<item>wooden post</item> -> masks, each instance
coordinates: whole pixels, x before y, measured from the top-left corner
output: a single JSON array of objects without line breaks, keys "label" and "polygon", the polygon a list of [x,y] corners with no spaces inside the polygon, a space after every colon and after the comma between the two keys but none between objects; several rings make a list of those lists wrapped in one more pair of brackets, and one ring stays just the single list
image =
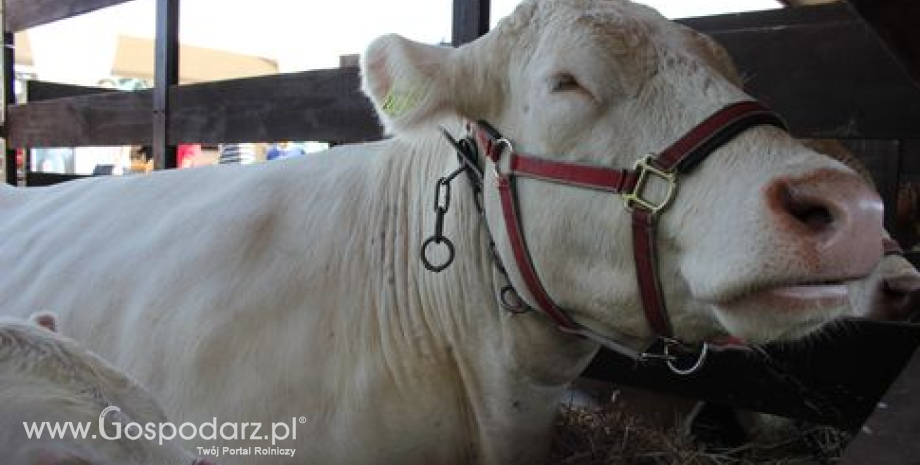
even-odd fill
[{"label": "wooden post", "polygon": [[[3,53],[2,57],[3,63],[3,107],[2,105],[3,136],[6,142],[5,147],[5,162],[4,166],[5,172],[5,182],[11,185],[17,185],[18,179],[18,169],[16,161],[16,153],[14,148],[10,146],[10,140],[8,136],[8,106],[15,104],[15,74],[14,33],[7,31],[4,27],[3,38]],[[6,12],[4,3],[3,17],[4,21]]]},{"label": "wooden post", "polygon": [[153,92],[153,136],[152,140],[155,169],[164,169],[175,168],[177,164],[176,146],[169,144],[169,94],[172,87],[178,84],[179,68],[179,43],[178,39],[179,17],[179,0],[157,0],[156,13],[155,74],[155,86]]},{"label": "wooden post", "polygon": [[452,45],[457,46],[472,41],[489,31],[489,25],[490,0],[454,0],[453,5],[452,28]]}]

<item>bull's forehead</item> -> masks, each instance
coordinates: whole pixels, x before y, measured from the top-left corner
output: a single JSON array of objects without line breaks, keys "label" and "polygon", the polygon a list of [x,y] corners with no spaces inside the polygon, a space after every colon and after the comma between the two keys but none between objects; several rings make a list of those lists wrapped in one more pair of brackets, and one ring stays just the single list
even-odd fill
[{"label": "bull's forehead", "polygon": [[[627,67],[640,76],[632,76],[639,79],[649,76],[664,66],[678,64],[705,64],[711,69],[734,80],[735,71],[723,49],[709,39],[688,28],[668,20],[653,9],[644,5],[622,0],[531,0],[520,5],[518,9],[499,26],[503,35],[517,36],[512,52],[528,63],[544,61],[563,54],[590,54],[594,59]],[[531,52],[537,56],[525,56]]]}]

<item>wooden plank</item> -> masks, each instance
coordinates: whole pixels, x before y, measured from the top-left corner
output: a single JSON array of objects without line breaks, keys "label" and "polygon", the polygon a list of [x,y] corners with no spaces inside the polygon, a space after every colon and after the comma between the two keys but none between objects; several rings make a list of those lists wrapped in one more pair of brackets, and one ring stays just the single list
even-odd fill
[{"label": "wooden plank", "polygon": [[755,28],[780,28],[813,24],[825,24],[835,22],[849,22],[855,19],[854,11],[844,3],[838,2],[823,5],[795,8],[787,8],[750,12],[732,13],[700,17],[677,19],[678,22],[704,33],[723,32],[738,30],[749,30]]},{"label": "wooden plank", "polygon": [[5,0],[5,22],[6,30],[10,32],[19,32],[29,28],[86,13],[106,7],[124,3],[130,0]]},{"label": "wooden plank", "polygon": [[634,386],[742,409],[770,413],[853,429],[858,428],[872,411],[890,383],[895,379],[907,360],[920,344],[920,325],[886,323],[851,318],[806,341],[766,347],[767,352],[775,362],[770,364],[760,357],[733,352],[713,353],[702,370],[690,376],[677,376],[661,365],[635,367],[632,362],[603,349],[584,373],[585,377]]},{"label": "wooden plank", "polygon": [[177,168],[177,145],[169,143],[170,94],[169,90],[179,82],[179,0],[156,0],[156,18],[157,28],[155,50],[155,86],[153,90],[153,126],[152,145],[155,169],[164,169]]},{"label": "wooden plank", "polygon": [[857,12],[878,35],[893,55],[897,57],[916,82],[920,86],[920,41],[917,37],[916,28],[920,21],[920,2],[909,0],[849,0]]},{"label": "wooden plank", "polygon": [[794,25],[793,26],[710,31],[710,35],[725,46],[734,59],[745,79],[747,91],[780,112],[786,118],[795,134],[802,137],[849,138],[920,138],[920,92],[902,67],[894,61],[869,29],[859,21]]},{"label": "wooden plank", "polygon": [[490,0],[453,0],[452,31],[452,45],[458,46],[472,41],[489,31],[490,23]]},{"label": "wooden plank", "polygon": [[[170,144],[193,142],[207,143],[294,140],[310,140],[340,142],[356,142],[380,139],[382,132],[370,103],[360,92],[358,71],[353,68],[314,71],[173,87],[170,91]],[[151,90],[75,97],[15,106],[10,109],[10,130],[12,147],[42,147],[133,144],[150,145],[153,119]]]},{"label": "wooden plank", "polygon": [[341,68],[236,80],[181,86],[171,89],[171,143],[199,142],[204,143],[300,140],[311,140],[343,143],[375,140],[382,137],[382,132],[369,100],[360,92],[360,80],[357,68]]},{"label": "wooden plank", "polygon": [[840,463],[844,465],[900,465],[920,463],[920,401],[920,351],[916,351],[904,370],[875,408],[872,414],[847,448]]},{"label": "wooden plank", "polygon": [[86,178],[91,176],[86,175],[37,172],[26,172],[26,186],[33,187],[47,186],[69,181],[73,180]]},{"label": "wooden plank", "polygon": [[26,83],[26,98],[28,102],[32,102],[50,100],[61,98],[117,92],[117,90],[113,89],[97,87],[82,86],[50,82],[35,80],[28,80]]},{"label": "wooden plank", "polygon": [[26,104],[10,107],[8,116],[9,144],[13,147],[72,147],[76,146],[150,144],[152,120],[151,91],[136,91],[72,97]]}]

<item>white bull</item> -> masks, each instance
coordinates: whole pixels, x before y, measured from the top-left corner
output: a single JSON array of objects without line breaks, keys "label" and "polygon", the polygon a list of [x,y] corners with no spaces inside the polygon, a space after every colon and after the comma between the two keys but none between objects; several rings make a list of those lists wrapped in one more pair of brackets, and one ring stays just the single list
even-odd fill
[{"label": "white bull", "polygon": [[[16,312],[45,307],[60,312],[71,334],[151,387],[175,421],[261,422],[264,436],[272,423],[296,420],[296,437],[279,441],[277,447],[296,448],[297,457],[220,456],[225,463],[538,463],[544,457],[558,398],[598,350],[598,344],[562,332],[537,312],[513,316],[500,308],[496,294],[505,281],[489,252],[489,237],[465,179],[457,178],[443,233],[457,246],[455,263],[440,275],[424,271],[418,257],[421,243],[434,230],[434,182],[458,166],[454,151],[437,132],[440,124],[459,134],[465,120],[487,120],[509,137],[517,150],[549,158],[626,168],[642,155],[665,148],[720,107],[747,99],[723,50],[706,37],[664,19],[651,9],[619,0],[529,0],[485,37],[457,49],[434,47],[387,35],[371,44],[363,58],[364,87],[394,138],[376,143],[338,148],[318,155],[248,167],[220,167],[164,172],[142,177],[85,180],[47,188],[0,191],[1,294]],[[867,275],[881,256],[881,203],[849,168],[803,147],[781,130],[764,126],[750,129],[715,151],[693,174],[679,179],[678,196],[660,219],[658,245],[660,276],[676,337],[693,342],[729,333],[756,342],[805,334],[847,311],[846,281]],[[551,296],[581,325],[641,350],[653,337],[639,304],[631,247],[629,214],[614,195],[522,178],[517,186],[523,229],[537,273]],[[515,287],[522,289],[505,234],[491,166],[484,185],[485,220]],[[269,441],[247,437],[223,441],[193,440],[188,446],[267,447]]]},{"label": "white bull", "polygon": [[[179,446],[175,440],[131,440],[138,432],[133,425],[168,424],[161,407],[146,390],[128,377],[69,339],[35,325],[4,317],[0,319],[0,455],[5,465],[61,465],[65,464],[116,465],[193,465],[204,464]],[[52,437],[52,427],[69,428],[68,423],[86,432],[79,437],[68,428]],[[38,323],[52,329],[56,326],[50,314],[39,317]],[[112,411],[100,420],[100,412],[111,404],[120,404],[119,411]]]}]

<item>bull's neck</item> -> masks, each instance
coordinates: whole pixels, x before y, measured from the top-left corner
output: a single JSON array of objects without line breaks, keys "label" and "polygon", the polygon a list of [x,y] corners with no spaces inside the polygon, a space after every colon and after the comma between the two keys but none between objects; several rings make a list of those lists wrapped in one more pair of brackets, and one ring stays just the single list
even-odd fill
[{"label": "bull's neck", "polygon": [[458,371],[468,398],[483,401],[479,408],[495,410],[486,403],[507,402],[508,406],[532,402],[529,408],[543,408],[550,419],[555,408],[555,397],[579,374],[596,350],[596,345],[558,331],[550,320],[535,312],[513,316],[498,304],[497,291],[507,283],[495,265],[491,255],[489,234],[477,209],[470,184],[465,175],[457,176],[451,184],[452,195],[450,207],[444,219],[444,235],[453,242],[456,254],[453,263],[443,272],[435,273],[425,269],[419,257],[421,245],[433,232],[435,227],[434,192],[437,179],[459,167],[456,155],[450,145],[433,129],[431,134],[413,142],[395,141],[397,156],[405,158],[401,196],[407,201],[399,203],[409,221],[408,235],[397,246],[404,249],[405,262],[392,261],[393,266],[407,266],[408,289],[397,289],[409,299],[403,307],[413,313],[408,318],[422,319],[431,336],[432,352],[444,354]]}]

